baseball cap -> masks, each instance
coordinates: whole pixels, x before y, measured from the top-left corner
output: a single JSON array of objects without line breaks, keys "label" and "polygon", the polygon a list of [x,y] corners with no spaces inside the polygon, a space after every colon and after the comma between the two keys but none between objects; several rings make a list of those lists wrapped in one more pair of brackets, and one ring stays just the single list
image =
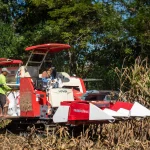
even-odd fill
[{"label": "baseball cap", "polygon": [[2,70],[2,72],[6,72],[10,74],[10,71],[6,68],[2,68],[1,72]]}]

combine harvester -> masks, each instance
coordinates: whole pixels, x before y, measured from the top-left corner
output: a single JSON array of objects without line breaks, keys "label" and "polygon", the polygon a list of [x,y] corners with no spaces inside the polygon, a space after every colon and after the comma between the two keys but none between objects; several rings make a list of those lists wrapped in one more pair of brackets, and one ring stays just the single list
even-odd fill
[{"label": "combine harvester", "polygon": [[[30,124],[46,123],[49,125],[54,124],[75,125],[90,124],[97,124],[104,123],[115,122],[119,120],[124,120],[133,119],[136,117],[144,118],[150,116],[150,110],[146,108],[137,102],[133,104],[128,102],[116,101],[108,101],[106,97],[102,100],[99,96],[94,99],[85,99],[89,94],[86,90],[83,79],[76,77],[72,77],[64,72],[57,72],[57,78],[56,82],[60,81],[57,88],[53,88],[54,83],[50,80],[45,84],[44,80],[41,77],[40,71],[42,66],[49,54],[57,53],[63,50],[66,50],[70,48],[70,46],[66,44],[49,43],[51,44],[45,44],[28,47],[24,50],[32,52],[31,53],[28,60],[25,66],[21,66],[19,69],[20,73],[20,87],[19,85],[20,93],[20,114],[16,113],[18,115],[12,115],[8,118],[15,122],[19,124],[24,123]],[[34,58],[39,58],[42,60],[34,60]],[[16,110],[16,106],[14,106],[14,110]]]}]

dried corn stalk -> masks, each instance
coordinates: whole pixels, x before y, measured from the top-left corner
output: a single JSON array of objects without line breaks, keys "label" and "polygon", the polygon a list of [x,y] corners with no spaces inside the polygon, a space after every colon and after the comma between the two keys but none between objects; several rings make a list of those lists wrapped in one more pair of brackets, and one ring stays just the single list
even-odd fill
[{"label": "dried corn stalk", "polygon": [[150,101],[150,68],[148,64],[148,60],[146,57],[143,61],[139,56],[135,61],[134,65],[133,65],[129,67],[124,67],[123,65],[121,69],[120,69],[116,67],[115,70],[116,73],[119,78],[120,84],[120,89],[121,93],[120,95],[124,100],[129,101],[134,101],[136,100],[142,103],[142,104],[146,104],[149,105]]}]

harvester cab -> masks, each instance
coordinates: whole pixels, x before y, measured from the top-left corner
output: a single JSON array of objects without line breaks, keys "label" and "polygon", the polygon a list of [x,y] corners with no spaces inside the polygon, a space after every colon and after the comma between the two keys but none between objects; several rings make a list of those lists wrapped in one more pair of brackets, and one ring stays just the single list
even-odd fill
[{"label": "harvester cab", "polygon": [[[26,48],[26,51],[31,51],[31,53],[27,62],[25,66],[21,66],[20,71],[21,72],[20,79],[20,103],[21,117],[38,117],[42,119],[46,119],[53,115],[55,111],[61,104],[61,102],[66,101],[74,101],[74,95],[73,91],[78,88],[79,92],[77,93],[81,93],[85,92],[85,88],[82,79],[74,77],[70,77],[70,75],[65,72],[57,72],[56,78],[57,79],[53,81],[50,79],[43,79],[41,76],[40,71],[42,70],[42,66],[45,61],[49,55],[47,54],[51,54],[59,52],[63,50],[71,48],[70,47],[70,46],[66,44],[60,44],[53,43],[49,44],[46,44],[33,46]],[[57,83],[56,89],[53,85],[56,84]],[[60,81],[61,79],[61,82],[57,82]]]}]

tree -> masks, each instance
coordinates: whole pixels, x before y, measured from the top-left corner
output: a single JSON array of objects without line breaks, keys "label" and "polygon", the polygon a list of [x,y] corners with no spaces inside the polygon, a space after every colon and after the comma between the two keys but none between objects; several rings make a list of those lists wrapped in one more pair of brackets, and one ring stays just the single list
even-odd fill
[{"label": "tree", "polygon": [[17,57],[22,58],[19,56],[21,51],[20,52],[19,46],[21,42],[22,44],[23,37],[16,33],[15,30],[16,32],[15,20],[21,13],[19,8],[20,4],[16,3],[18,1],[14,0],[9,0],[11,1],[4,0],[0,0],[0,34],[1,32],[0,41],[0,57],[4,57],[11,58],[12,57],[19,58]]},{"label": "tree", "polygon": [[[103,40],[99,38],[103,38],[105,40],[102,36],[110,35],[109,30],[114,30],[115,26],[120,26],[116,23],[121,21],[119,15],[113,8],[114,7],[110,5],[106,6],[102,3],[93,3],[93,1],[87,1],[81,0],[77,2],[68,0],[66,1],[51,1],[53,0],[45,1],[38,1],[34,0],[33,3],[29,4],[28,12],[24,13],[25,17],[21,20],[29,20],[26,27],[25,23],[23,29],[26,29],[27,36],[34,37],[31,43],[37,43],[56,42],[69,43],[73,48],[68,52],[69,58],[70,73],[74,73],[86,77],[88,73],[88,69],[86,73],[84,69],[87,63],[92,60],[89,60],[91,54],[92,46]],[[38,18],[39,12],[41,13],[41,16],[47,16],[41,20]],[[29,22],[33,17],[35,18],[33,22]],[[31,33],[30,35],[30,31],[34,31]],[[102,43],[100,47],[103,47]],[[116,38],[115,36],[111,38]],[[111,27],[112,25],[113,23],[113,27]]]},{"label": "tree", "polygon": [[[114,70],[115,66],[121,68],[124,58],[127,60],[125,66],[129,66],[133,64],[136,57],[140,55],[143,57],[150,55],[150,36],[149,32],[150,28],[149,21],[149,11],[150,4],[148,0],[134,0],[130,1],[122,0],[81,0],[64,0],[66,1],[58,0],[24,0],[20,1],[12,0],[9,1],[5,0],[0,1],[1,6],[0,8],[1,28],[3,28],[2,37],[0,37],[1,45],[7,52],[7,56],[14,56],[26,60],[29,55],[24,53],[24,48],[31,45],[55,42],[62,43],[67,43],[71,45],[71,50],[57,54],[57,59],[53,55],[55,67],[59,70],[68,72],[72,75],[73,73],[84,78],[102,78],[103,80],[100,87],[104,89],[112,88],[116,89],[118,86],[118,82]],[[0,55],[4,56],[4,53]]]}]

